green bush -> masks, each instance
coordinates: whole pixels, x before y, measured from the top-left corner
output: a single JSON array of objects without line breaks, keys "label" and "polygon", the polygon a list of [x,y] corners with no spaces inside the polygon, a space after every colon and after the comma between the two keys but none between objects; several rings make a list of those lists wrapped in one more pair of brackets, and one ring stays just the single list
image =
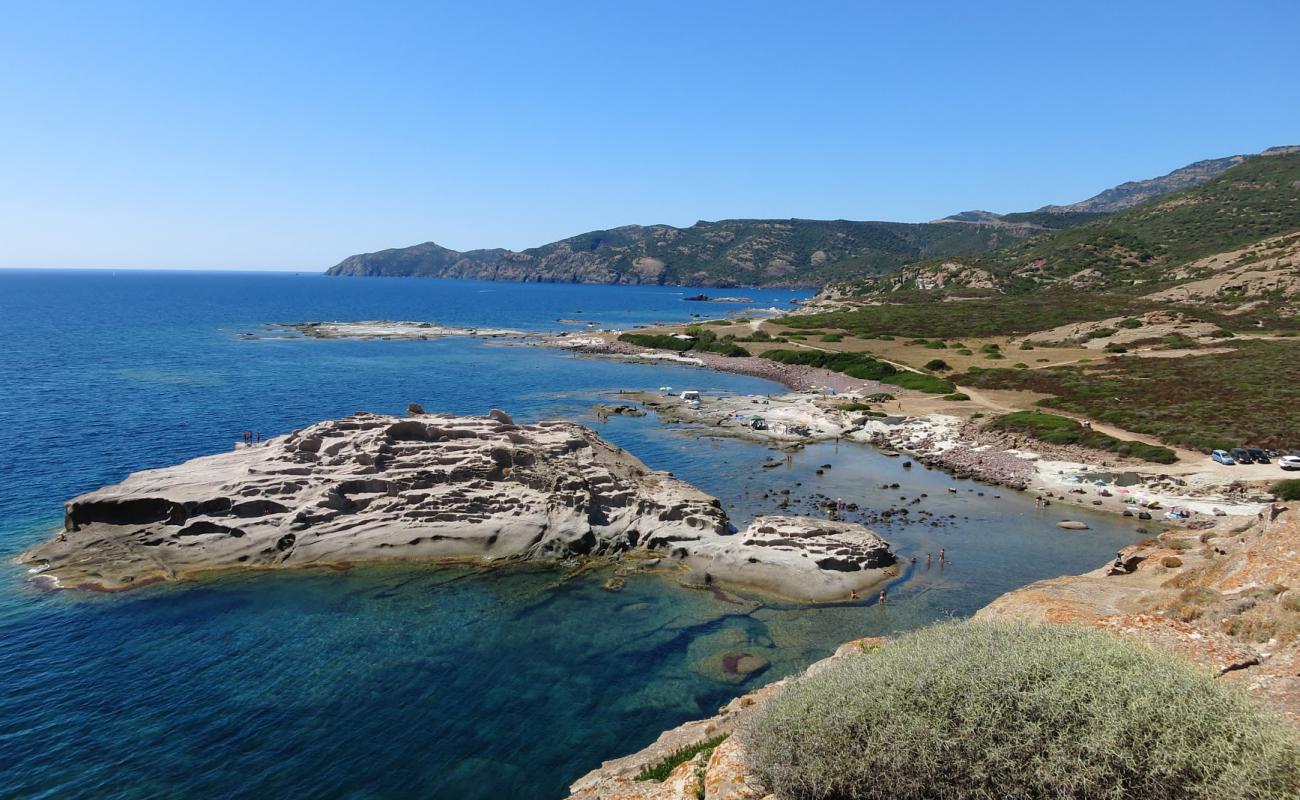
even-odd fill
[{"label": "green bush", "polygon": [[942,359],[932,359],[924,365],[924,369],[932,371],[947,371],[953,368]]},{"label": "green bush", "polygon": [[822,368],[867,380],[884,380],[898,372],[893,366],[861,353],[838,353],[808,350],[770,350],[762,353],[762,357],[782,363]]},{"label": "green bush", "polygon": [[903,388],[934,394],[946,394],[955,391],[956,386],[953,382],[933,376],[909,371],[904,371],[893,374],[880,379],[884,382],[899,386]]},{"label": "green bush", "polygon": [[946,349],[947,345],[942,341],[935,340],[929,342],[924,345],[927,349]]},{"label": "green bush", "polygon": [[1122,354],[1127,352],[1127,346],[1113,342],[1106,344],[1104,350],[1107,352],[1117,354]]},{"label": "green bush", "polygon": [[946,401],[968,401],[972,398],[967,394],[962,392],[956,392],[945,395],[942,399]]},{"label": "green bush", "polygon": [[1272,492],[1278,499],[1286,501],[1295,501],[1300,500],[1300,479],[1286,479],[1276,482],[1272,487]]},{"label": "green bush", "polygon": [[872,402],[877,403],[893,401],[897,398],[889,393],[882,392],[869,395],[864,399],[868,402]]},{"label": "green bush", "polygon": [[680,339],[669,335],[626,333],[619,336],[619,340],[639,346],[683,352],[693,349],[697,351],[718,353],[730,357],[738,357],[751,355],[748,351],[736,344],[733,337],[718,338],[716,332],[701,327],[694,326],[686,328],[686,333],[694,339]]},{"label": "green bush", "polygon": [[1294,730],[1236,687],[1216,680],[1192,665],[1114,635],[1081,627],[969,622],[933,625],[790,684],[739,731],[755,775],[782,800],[984,800],[988,798],[1141,798],[1147,800],[1292,799],[1300,792],[1300,750]]},{"label": "green bush", "polygon": [[1117,328],[1101,327],[1089,332],[1085,337],[1090,340],[1110,336],[1118,332]]},{"label": "green bush", "polygon": [[970,356],[973,354],[971,350],[967,348],[958,348],[955,352],[960,355],[966,356]]},{"label": "green bush", "polygon": [[694,342],[690,340],[678,339],[668,335],[650,334],[624,333],[617,338],[621,341],[644,347],[671,350],[681,352],[688,350],[693,346]]},{"label": "green bush", "polygon": [[1142,327],[1143,323],[1140,319],[1134,318],[1127,318],[1118,323],[1119,327],[1127,329],[1134,329]]},{"label": "green bush", "polygon": [[641,770],[635,777],[635,781],[652,781],[661,782],[666,779],[677,766],[693,758],[698,754],[703,754],[706,760],[712,753],[729,735],[725,734],[677,749],[657,763]]},{"label": "green bush", "polygon": [[697,350],[702,349],[706,349],[710,352],[719,353],[727,357],[746,357],[752,355],[747,349],[731,342],[720,342],[708,346],[707,348],[696,348]]},{"label": "green bush", "polygon": [[1170,464],[1178,460],[1175,452],[1168,448],[1135,441],[1123,440],[1086,428],[1074,419],[1036,411],[1018,411],[997,418],[989,423],[988,427],[999,430],[1025,433],[1035,438],[1052,444],[1065,445],[1075,444],[1155,463]]},{"label": "green bush", "polygon": [[1001,360],[1005,359],[1005,355],[999,352],[990,352],[985,355],[986,360]]},{"label": "green bush", "polygon": [[1033,350],[1035,346],[1027,340],[1020,342],[1019,349],[1022,350]]}]

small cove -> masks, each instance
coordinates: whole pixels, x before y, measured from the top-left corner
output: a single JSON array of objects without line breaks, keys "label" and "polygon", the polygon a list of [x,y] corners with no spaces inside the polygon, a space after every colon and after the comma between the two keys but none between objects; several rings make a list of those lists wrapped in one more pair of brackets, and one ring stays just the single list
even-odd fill
[{"label": "small cove", "polygon": [[[36,593],[11,563],[0,574],[0,671],[10,688],[0,700],[0,761],[10,765],[14,796],[313,795],[328,797],[550,797],[599,761],[644,746],[662,729],[708,713],[739,692],[797,670],[846,639],[912,628],[951,615],[966,616],[1003,592],[1040,578],[1092,569],[1138,536],[1131,522],[1085,513],[1093,531],[1059,531],[1054,510],[1038,511],[1027,497],[932,472],[848,443],[812,445],[775,470],[760,467],[772,452],[753,442],[702,437],[687,427],[661,425],[653,416],[597,423],[590,408],[618,390],[672,386],[757,394],[782,390],[770,382],[684,367],[577,358],[563,352],[461,339],[402,342],[239,339],[262,322],[326,319],[426,319],[448,324],[554,330],[561,318],[624,324],[719,314],[728,307],[681,302],[681,289],[498,284],[270,275],[21,272],[0,274],[0,328],[11,350],[0,368],[0,438],[12,475],[0,491],[0,551],[9,556],[58,525],[63,499],[140,470],[227,448],[248,428],[274,436],[310,422],[359,410],[400,412],[408,402],[465,414],[499,406],[524,419],[558,416],[583,422],[645,461],[718,496],[739,525],[755,514],[777,512],[774,487],[791,489],[791,513],[810,513],[817,493],[878,509],[918,499],[941,523],[877,525],[909,564],[889,589],[891,602],[808,608],[722,599],[652,576],[633,576],[618,594],[602,590],[603,570],[565,582],[554,568],[514,567],[492,571],[404,566],[227,576],[111,597]],[[771,665],[743,682],[718,670],[721,655],[754,654]],[[790,292],[747,293],[764,306],[788,300]],[[952,563],[925,569],[925,553],[941,548]]]}]

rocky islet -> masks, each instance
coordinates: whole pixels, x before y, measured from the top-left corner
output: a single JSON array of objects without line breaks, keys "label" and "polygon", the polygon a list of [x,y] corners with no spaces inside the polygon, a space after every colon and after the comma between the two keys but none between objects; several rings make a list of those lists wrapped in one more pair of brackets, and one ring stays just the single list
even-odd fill
[{"label": "rocky islet", "polygon": [[20,556],[46,586],[114,590],[216,570],[339,565],[365,561],[410,560],[493,562],[633,555],[665,556],[663,567],[685,572],[689,583],[728,585],[813,603],[841,599],[884,579],[893,560],[888,544],[862,525],[796,517],[759,517],[744,533],[734,536],[720,502],[667,473],[655,471],[579,424],[557,420],[520,425],[499,409],[482,418],[429,414],[413,403],[406,418],[364,413],[316,424],[288,435],[161,469],[144,471],[66,503],[64,531]]}]

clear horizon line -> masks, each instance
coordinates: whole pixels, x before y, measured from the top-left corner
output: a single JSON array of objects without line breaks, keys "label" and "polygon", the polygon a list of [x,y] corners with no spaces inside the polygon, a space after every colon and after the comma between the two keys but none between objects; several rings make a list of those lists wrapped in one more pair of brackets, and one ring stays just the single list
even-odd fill
[{"label": "clear horizon line", "polygon": [[154,266],[111,266],[95,265],[91,266],[71,265],[50,266],[46,265],[0,265],[0,270],[20,270],[43,271],[50,270],[79,271],[182,271],[197,272],[201,271],[279,273],[299,273],[324,274],[329,268],[254,267],[241,267],[237,266],[223,267]]}]

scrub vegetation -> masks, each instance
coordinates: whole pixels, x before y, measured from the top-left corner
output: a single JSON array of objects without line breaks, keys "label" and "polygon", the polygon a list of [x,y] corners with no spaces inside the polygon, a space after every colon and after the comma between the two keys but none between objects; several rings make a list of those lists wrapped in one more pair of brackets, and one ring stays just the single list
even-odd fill
[{"label": "scrub vegetation", "polygon": [[1295,380],[1295,365],[1300,363],[1300,342],[1259,340],[1235,342],[1231,352],[1188,356],[1181,358],[1112,358],[1097,363],[1031,370],[974,368],[954,379],[964,386],[991,389],[1021,389],[1055,396],[1039,401],[1043,407],[1063,410],[1130,430],[1150,434],[1173,444],[1209,450],[1239,446],[1274,447],[1288,450],[1300,446],[1300,385]]},{"label": "scrub vegetation", "polygon": [[1074,444],[1156,463],[1169,464],[1178,460],[1174,451],[1168,448],[1135,441],[1123,440],[1089,429],[1073,419],[1036,411],[1018,411],[995,419],[986,426],[998,430],[1025,433],[1036,439],[1053,444],[1062,445]]},{"label": "scrub vegetation", "polygon": [[652,781],[661,782],[667,778],[676,767],[700,754],[707,760],[712,753],[729,735],[723,734],[676,750],[655,764],[645,768],[635,776],[635,781]]},{"label": "scrub vegetation", "polygon": [[887,363],[861,353],[815,351],[811,350],[770,350],[762,353],[762,357],[782,363],[818,367],[845,374],[851,377],[867,380],[873,380],[923,392],[937,394],[946,394],[955,391],[955,386],[952,382],[930,375],[900,370]]},{"label": "scrub vegetation", "polygon": [[690,350],[716,353],[730,357],[741,357],[750,355],[749,351],[737,344],[735,338],[731,336],[718,337],[716,332],[702,327],[690,327],[685,334],[693,338],[684,339],[664,334],[624,333],[619,336],[620,341],[644,347],[673,350],[680,353]]},{"label": "scrub vegetation", "polygon": [[824,672],[798,680],[779,694],[740,733],[753,771],[782,800],[986,800],[990,798],[1143,798],[1147,800],[1283,799],[1300,793],[1300,746],[1291,727],[1234,686],[1220,682],[1187,663],[1109,634],[1079,627],[967,622],[938,624],[846,660]]}]

